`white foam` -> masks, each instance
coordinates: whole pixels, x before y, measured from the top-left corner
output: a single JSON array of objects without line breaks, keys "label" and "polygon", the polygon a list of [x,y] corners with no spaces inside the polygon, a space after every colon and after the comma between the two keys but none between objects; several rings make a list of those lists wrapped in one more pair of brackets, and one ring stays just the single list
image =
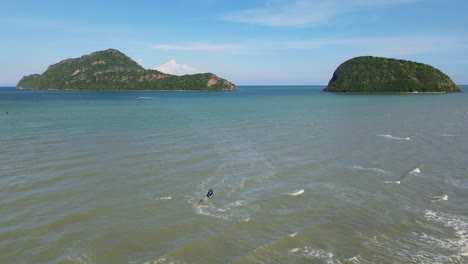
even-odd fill
[{"label": "white foam", "polygon": [[445,195],[445,194],[441,196],[434,196],[432,200],[434,202],[443,201],[447,201],[448,199],[448,195]]},{"label": "white foam", "polygon": [[385,181],[385,183],[392,184],[401,184],[401,181]]},{"label": "white foam", "polygon": [[350,168],[357,170],[372,171],[381,172],[379,173],[384,173],[388,174],[389,172],[386,171],[378,168],[368,168],[356,165],[354,166],[353,166]]},{"label": "white foam", "polygon": [[348,259],[348,261],[352,262],[353,263],[361,263],[360,259],[359,261],[360,255],[357,255],[353,257]]},{"label": "white foam", "polygon": [[169,200],[173,198],[170,196],[164,196],[162,197],[145,197],[148,199],[161,201],[162,200]]},{"label": "white foam", "polygon": [[144,263],[145,264],[160,264],[167,263],[171,264],[180,263],[186,263],[179,260],[173,258],[166,255],[164,256],[152,261]]},{"label": "white foam", "polygon": [[304,189],[303,189],[296,191],[292,193],[289,193],[289,195],[293,196],[297,196],[303,194],[304,193]]},{"label": "white foam", "polygon": [[197,214],[218,218],[218,219],[231,220],[243,222],[247,222],[250,221],[250,215],[248,210],[245,206],[246,202],[243,200],[240,200],[224,205],[221,207],[217,207],[216,205],[209,203],[201,203],[191,204]]},{"label": "white foam", "polygon": [[195,206],[196,209],[195,210],[197,214],[199,214],[213,217],[226,220],[230,220],[229,216],[227,214],[221,213],[216,213],[217,209],[213,210],[214,209],[210,206]]},{"label": "white foam", "polygon": [[81,254],[80,256],[76,256],[72,257],[73,256],[68,256],[67,259],[71,262],[75,264],[87,264],[92,262],[91,257],[85,254]]},{"label": "white foam", "polygon": [[161,201],[166,200],[170,200],[173,198],[170,196],[163,196],[159,197],[153,196],[147,196],[144,198],[151,200]]},{"label": "white foam", "polygon": [[408,137],[403,138],[397,137],[395,137],[391,135],[377,135],[388,139],[401,140],[410,140],[410,138]]},{"label": "white foam", "polygon": [[418,166],[417,168],[416,168],[411,171],[410,170],[410,174],[415,175],[419,175],[421,172]]},{"label": "white foam", "polygon": [[289,250],[289,253],[296,253],[300,254],[304,257],[305,257],[309,259],[318,259],[326,262],[327,263],[333,263],[333,257],[334,255],[330,252],[320,249],[313,248],[309,247],[305,247],[303,248],[294,248]]},{"label": "white foam", "polygon": [[157,99],[158,99],[160,98],[153,97],[149,97],[139,96],[141,97],[137,97],[137,99],[154,99],[152,100]]},{"label": "white foam", "polygon": [[290,249],[289,252],[291,253],[295,253],[299,251],[301,249],[299,248],[292,248],[294,249]]},{"label": "white foam", "polygon": [[457,137],[460,135],[446,134],[437,134],[437,135],[445,137]]},{"label": "white foam", "polygon": [[431,210],[427,210],[425,214],[425,218],[430,221],[438,223],[448,227],[452,228],[455,232],[457,239],[444,239],[443,243],[448,243],[447,248],[452,248],[457,250],[461,256],[468,256],[468,217],[448,214],[440,212],[435,212]]},{"label": "white foam", "polygon": [[294,237],[299,233],[295,232],[294,233],[287,235],[290,237]]}]

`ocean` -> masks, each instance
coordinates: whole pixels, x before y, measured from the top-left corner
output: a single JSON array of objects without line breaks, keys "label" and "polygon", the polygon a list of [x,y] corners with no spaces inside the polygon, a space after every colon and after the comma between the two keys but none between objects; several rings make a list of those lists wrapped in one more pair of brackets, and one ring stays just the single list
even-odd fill
[{"label": "ocean", "polygon": [[[241,86],[237,92],[109,92],[31,91],[0,87],[0,263],[120,263],[137,264],[184,263],[468,263],[468,93],[381,95],[321,93],[322,86]],[[209,188],[213,188],[214,196],[200,203]]]}]

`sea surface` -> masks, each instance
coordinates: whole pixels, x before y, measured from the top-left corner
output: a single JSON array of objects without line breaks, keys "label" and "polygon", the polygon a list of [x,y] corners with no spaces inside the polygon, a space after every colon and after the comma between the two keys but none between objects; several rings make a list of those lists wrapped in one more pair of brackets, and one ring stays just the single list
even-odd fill
[{"label": "sea surface", "polygon": [[[442,94],[366,95],[321,93],[322,86],[241,86],[237,92],[110,92],[28,91],[0,87],[0,263],[120,263],[137,264],[184,263],[468,263],[468,93]],[[214,190],[214,197],[200,201],[210,187]]]}]

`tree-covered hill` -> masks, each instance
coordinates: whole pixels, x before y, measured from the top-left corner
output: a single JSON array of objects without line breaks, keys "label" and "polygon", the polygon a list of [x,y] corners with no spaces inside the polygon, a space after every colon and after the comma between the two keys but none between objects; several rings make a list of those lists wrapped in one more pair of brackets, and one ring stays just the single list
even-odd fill
[{"label": "tree-covered hill", "polygon": [[179,90],[183,91],[187,90],[214,91],[237,90],[236,86],[228,81],[210,73],[176,76],[163,73],[156,70],[146,70],[137,63],[124,54],[117,50],[112,49],[102,51],[98,51],[78,58],[67,59],[50,66],[42,75],[36,74],[23,77],[17,85],[17,89],[53,89],[76,90]]},{"label": "tree-covered hill", "polygon": [[461,91],[448,76],[437,69],[429,65],[410,61],[387,58],[367,56],[362,56],[351,59],[341,64],[335,71],[332,78],[324,91],[329,92],[369,93],[414,93],[418,92],[427,93],[436,93],[459,92]]}]

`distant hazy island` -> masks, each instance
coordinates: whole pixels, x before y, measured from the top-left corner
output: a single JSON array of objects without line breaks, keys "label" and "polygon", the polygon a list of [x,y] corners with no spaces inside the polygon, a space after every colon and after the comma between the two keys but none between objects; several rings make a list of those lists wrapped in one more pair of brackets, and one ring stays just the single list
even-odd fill
[{"label": "distant hazy island", "polygon": [[17,89],[41,89],[80,90],[166,90],[189,91],[223,91],[236,90],[237,88],[234,84],[211,73],[207,73],[178,76],[163,73],[156,70],[147,70],[118,50],[112,49],[102,51],[98,51],[78,58],[67,59],[51,66],[42,74],[33,74],[22,78],[17,85]]},{"label": "distant hazy island", "polygon": [[439,70],[429,65],[410,61],[387,58],[367,56],[353,58],[341,64],[335,71],[328,85],[323,91],[328,92],[353,93],[438,93],[461,92],[461,91],[448,76]]}]

